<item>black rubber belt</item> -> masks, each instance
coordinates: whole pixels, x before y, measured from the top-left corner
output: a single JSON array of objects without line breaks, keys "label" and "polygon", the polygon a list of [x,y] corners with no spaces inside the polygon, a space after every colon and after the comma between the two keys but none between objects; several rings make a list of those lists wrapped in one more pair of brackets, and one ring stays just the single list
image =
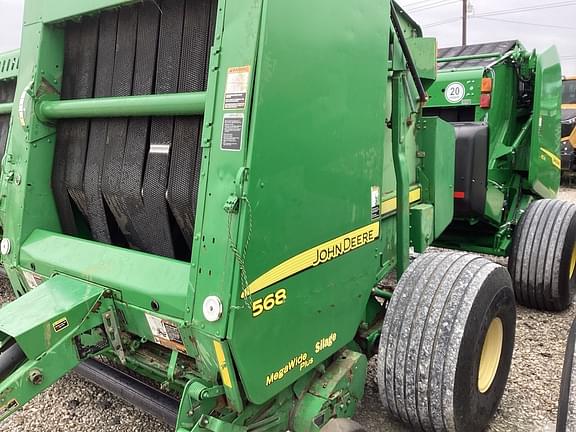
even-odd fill
[{"label": "black rubber belt", "polygon": [[[120,184],[117,192],[115,214],[119,226],[130,247],[144,251],[150,251],[152,247],[149,234],[154,225],[154,220],[150,220],[146,214],[142,198],[142,182],[148,147],[149,125],[151,121],[147,118],[132,118],[127,121],[126,141],[120,174]],[[153,93],[156,63],[160,13],[157,6],[149,1],[137,6],[138,24],[137,30],[132,95],[146,95]]]},{"label": "black rubber belt", "polygon": [[[174,128],[174,138],[171,157],[167,199],[175,219],[181,231],[188,248],[191,248],[195,217],[198,192],[199,175],[201,167],[201,149],[200,142],[202,122],[202,116],[176,118]],[[186,6],[178,92],[198,92],[206,89],[208,51],[211,44],[212,24],[212,6],[215,2],[208,0],[187,1]]]},{"label": "black rubber belt", "polygon": [[[118,243],[121,234],[111,230],[117,227],[122,232],[126,232],[125,225],[126,216],[120,198],[122,186],[122,169],[128,129],[128,118],[110,119],[108,123],[106,146],[102,170],[102,192],[108,206],[117,223],[110,224],[112,238]],[[122,8],[119,12],[116,48],[116,53],[112,85],[112,96],[131,96],[132,88],[136,47],[136,40],[138,20],[138,15],[133,8]]]},{"label": "black rubber belt", "polygon": [[[187,117],[75,120],[59,122],[53,185],[64,232],[76,234],[74,211],[67,194],[62,192],[67,189],[77,207],[87,220],[94,239],[101,242],[128,245],[132,248],[159,255],[184,259],[189,257],[194,225],[201,161],[200,137],[202,128],[202,116]],[[67,26],[64,76],[62,99],[204,91],[206,89],[209,49],[213,42],[217,3],[213,0],[165,0],[161,2],[146,2],[102,14]]]},{"label": "black rubber belt", "polygon": [[[16,80],[15,79],[7,81],[0,82],[0,103],[10,103],[14,101],[15,92],[16,86]],[[8,137],[8,133],[10,124],[10,115],[0,115],[0,160],[4,155],[5,151]]]},{"label": "black rubber belt", "polygon": [[[152,118],[150,133],[150,146],[144,175],[143,190],[143,202],[150,219],[155,224],[149,227],[149,234],[151,243],[149,252],[162,256],[171,257],[176,256],[173,238],[173,230],[166,198],[170,155],[173,137],[174,121],[173,117]],[[168,1],[162,3],[162,8],[156,76],[156,93],[175,93],[178,89],[178,81],[182,36],[184,9],[184,1]]]},{"label": "black rubber belt", "polygon": [[[89,129],[89,120],[64,120],[59,122],[58,127],[53,167],[52,186],[64,233],[73,235],[77,234],[77,230],[71,197],[79,208],[86,212],[86,206],[83,188],[85,158]],[[64,59],[63,82],[61,92],[61,99],[72,99],[93,97],[94,75],[98,34],[98,18],[90,17],[80,22],[71,22],[67,24],[66,33]]]},{"label": "black rubber belt", "polygon": [[[87,211],[85,215],[88,221],[93,239],[105,243],[112,242],[106,209],[101,190],[101,181],[108,127],[108,119],[93,119],[91,123],[86,160],[86,164],[84,176],[84,190],[87,202]],[[115,56],[118,16],[118,11],[108,11],[101,14],[99,35],[94,98],[112,96],[112,84]]]}]

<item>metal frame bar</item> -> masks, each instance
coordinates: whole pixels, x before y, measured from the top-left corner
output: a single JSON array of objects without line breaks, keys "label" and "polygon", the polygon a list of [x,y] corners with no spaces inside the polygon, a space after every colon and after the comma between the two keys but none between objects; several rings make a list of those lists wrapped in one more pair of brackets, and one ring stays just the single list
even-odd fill
[{"label": "metal frame bar", "polygon": [[440,58],[438,59],[438,63],[446,63],[455,61],[459,61],[476,60],[490,58],[499,57],[503,55],[500,53],[486,53],[484,54],[480,54],[460,56]]},{"label": "metal frame bar", "polygon": [[133,117],[156,116],[176,116],[199,115],[204,113],[206,102],[206,92],[192,93],[168,94],[121,97],[113,97],[77,100],[40,101],[36,108],[36,113],[41,121],[60,119],[88,118]]}]

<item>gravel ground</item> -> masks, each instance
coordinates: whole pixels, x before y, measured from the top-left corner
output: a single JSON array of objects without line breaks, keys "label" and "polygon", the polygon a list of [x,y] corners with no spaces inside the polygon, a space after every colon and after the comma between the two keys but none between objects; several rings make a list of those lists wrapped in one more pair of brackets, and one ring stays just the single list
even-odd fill
[{"label": "gravel ground", "polygon": [[[488,430],[492,432],[554,432],[560,382],[566,339],[576,310],[574,306],[562,314],[546,314],[519,307],[515,351],[508,385],[496,417]],[[130,432],[142,431],[167,432],[172,431],[151,417],[122,402],[115,397],[71,373],[9,418],[0,424],[0,432],[66,432],[70,431],[87,432],[96,429],[102,432]],[[365,426],[368,432],[404,432],[409,430],[384,414],[380,404],[376,379],[376,359],[371,359],[365,395],[355,419]],[[11,298],[10,289],[6,281],[0,279],[0,303],[5,303]],[[576,202],[576,189],[563,189],[559,198]]]}]

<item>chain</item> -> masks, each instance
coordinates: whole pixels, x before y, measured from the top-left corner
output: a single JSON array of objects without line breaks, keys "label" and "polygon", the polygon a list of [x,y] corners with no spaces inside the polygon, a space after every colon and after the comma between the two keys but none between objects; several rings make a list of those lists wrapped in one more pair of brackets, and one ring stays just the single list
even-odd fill
[{"label": "chain", "polygon": [[[232,234],[232,218],[233,213],[229,213],[228,218],[228,239],[230,247],[238,263],[240,271],[241,283],[242,292],[246,292],[249,284],[246,269],[245,260],[252,235],[252,209],[251,204],[247,197],[243,196],[241,200],[246,202],[248,210],[248,231],[245,243],[241,251],[236,246]],[[252,302],[252,297],[250,293],[248,296],[244,298],[245,305],[249,308],[251,308]]]}]

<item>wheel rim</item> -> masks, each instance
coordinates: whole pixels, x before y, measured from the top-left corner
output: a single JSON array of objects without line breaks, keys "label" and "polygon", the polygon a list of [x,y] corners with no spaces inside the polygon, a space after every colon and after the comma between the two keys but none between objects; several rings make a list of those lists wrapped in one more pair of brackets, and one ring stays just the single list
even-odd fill
[{"label": "wheel rim", "polygon": [[569,278],[572,279],[574,275],[574,273],[576,269],[576,244],[575,244],[571,255],[570,268]]},{"label": "wheel rim", "polygon": [[500,361],[503,344],[503,326],[501,318],[495,318],[491,323],[486,334],[483,345],[480,361],[478,376],[478,388],[481,393],[486,393],[491,387],[496,375]]}]

